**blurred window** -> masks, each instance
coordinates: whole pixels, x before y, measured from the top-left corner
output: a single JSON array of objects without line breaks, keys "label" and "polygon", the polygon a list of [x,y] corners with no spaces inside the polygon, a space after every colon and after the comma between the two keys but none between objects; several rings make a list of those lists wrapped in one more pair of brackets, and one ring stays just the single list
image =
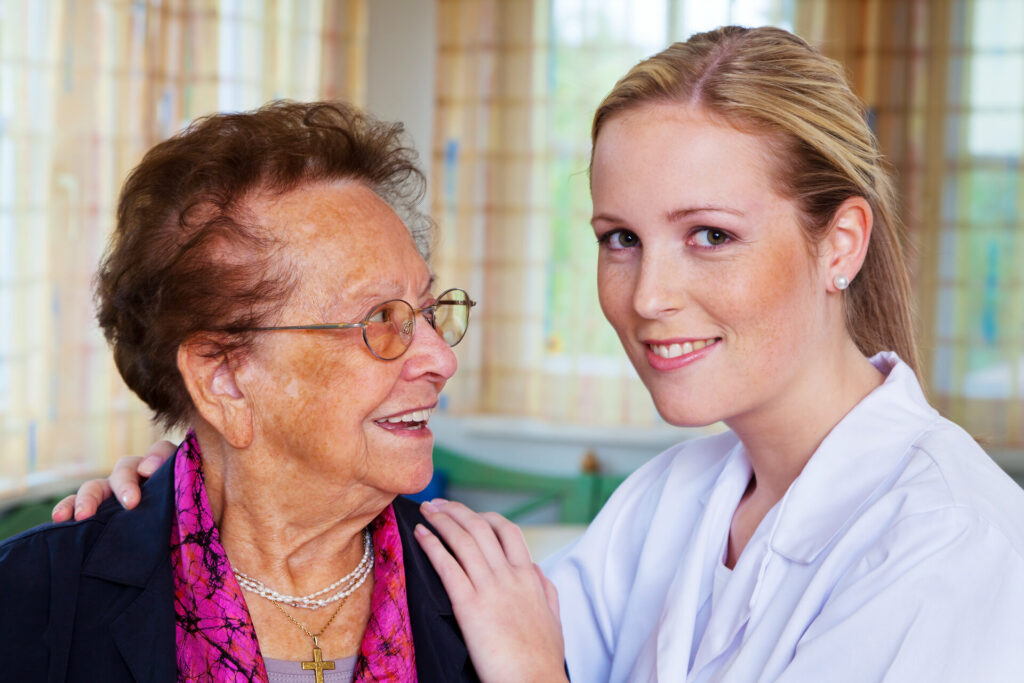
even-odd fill
[{"label": "blurred window", "polygon": [[[938,270],[939,289],[935,320],[933,390],[943,396],[942,405],[987,437],[1004,441],[1009,421],[1021,425],[1020,404],[1007,410],[984,402],[1024,399],[1024,231],[1021,219],[1021,154],[1024,149],[1024,4],[1016,0],[976,0],[955,5],[946,117],[945,164]],[[966,401],[974,402],[974,408],[957,404]]]}]

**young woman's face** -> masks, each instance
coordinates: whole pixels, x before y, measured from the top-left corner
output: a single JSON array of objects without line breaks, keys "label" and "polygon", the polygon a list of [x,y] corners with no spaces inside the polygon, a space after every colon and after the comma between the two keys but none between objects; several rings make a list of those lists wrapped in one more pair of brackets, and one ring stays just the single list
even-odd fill
[{"label": "young woman's face", "polygon": [[800,227],[795,205],[775,192],[769,146],[763,137],[746,133],[707,117],[700,111],[677,105],[652,105],[615,115],[601,130],[595,147],[592,170],[593,227],[599,242],[598,287],[602,307],[661,414],[671,424],[693,426],[734,419],[773,404],[797,384],[808,381],[808,362],[828,338],[824,262],[813,254]]}]

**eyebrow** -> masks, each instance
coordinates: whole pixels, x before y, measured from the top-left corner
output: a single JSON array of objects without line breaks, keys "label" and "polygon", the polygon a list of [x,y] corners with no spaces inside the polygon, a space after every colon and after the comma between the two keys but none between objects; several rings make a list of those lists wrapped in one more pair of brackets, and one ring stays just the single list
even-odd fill
[{"label": "eyebrow", "polygon": [[[745,216],[744,212],[739,210],[725,207],[715,206],[699,206],[693,207],[681,208],[668,212],[665,216],[667,222],[678,222],[696,213],[709,212],[720,212],[738,216]],[[603,213],[595,215],[591,218],[591,224],[601,221],[605,221],[615,223],[625,222],[616,216]]]},{"label": "eyebrow", "polygon": [[[404,286],[396,279],[390,279],[382,282],[370,283],[358,288],[351,293],[354,300],[366,300],[377,299],[386,300],[398,298],[402,298],[404,291]],[[431,274],[425,286],[419,293],[420,295],[431,292],[436,282],[436,276]]]},{"label": "eyebrow", "polygon": [[744,212],[735,209],[717,206],[700,206],[698,207],[692,207],[677,209],[666,214],[666,220],[669,222],[677,222],[695,213],[710,212],[720,212],[738,216],[743,216]]}]

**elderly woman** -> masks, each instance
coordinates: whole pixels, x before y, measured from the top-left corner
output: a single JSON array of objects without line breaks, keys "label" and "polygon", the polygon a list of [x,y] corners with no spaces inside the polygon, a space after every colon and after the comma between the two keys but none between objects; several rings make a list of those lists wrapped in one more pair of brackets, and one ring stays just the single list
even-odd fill
[{"label": "elderly woman", "polygon": [[279,102],[250,113],[209,116],[151,150],[130,176],[121,194],[116,229],[98,277],[99,318],[125,381],[167,426],[191,426],[174,457],[149,480],[137,512],[106,504],[88,521],[37,528],[0,545],[0,601],[4,606],[0,657],[9,680],[195,680],[438,681],[477,680],[446,594],[412,535],[421,518],[414,504],[397,496],[422,490],[432,476],[430,416],[457,362],[450,348],[463,339],[473,301],[459,288],[434,295],[434,281],[422,254],[430,224],[414,211],[423,183],[410,150],[401,146],[400,126],[384,125],[345,105]]}]

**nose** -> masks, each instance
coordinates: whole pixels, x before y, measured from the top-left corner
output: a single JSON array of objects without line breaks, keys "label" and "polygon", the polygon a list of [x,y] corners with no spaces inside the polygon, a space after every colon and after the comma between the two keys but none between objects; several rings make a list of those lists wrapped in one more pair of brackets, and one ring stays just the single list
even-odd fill
[{"label": "nose", "polygon": [[452,349],[424,317],[417,319],[414,336],[408,350],[403,356],[403,375],[410,380],[426,376],[435,381],[446,382],[457,370],[457,359]]},{"label": "nose", "polygon": [[643,253],[633,292],[633,305],[636,312],[645,319],[657,319],[673,313],[683,308],[685,296],[683,289],[683,273],[678,261],[670,258],[669,249],[647,249]]}]

